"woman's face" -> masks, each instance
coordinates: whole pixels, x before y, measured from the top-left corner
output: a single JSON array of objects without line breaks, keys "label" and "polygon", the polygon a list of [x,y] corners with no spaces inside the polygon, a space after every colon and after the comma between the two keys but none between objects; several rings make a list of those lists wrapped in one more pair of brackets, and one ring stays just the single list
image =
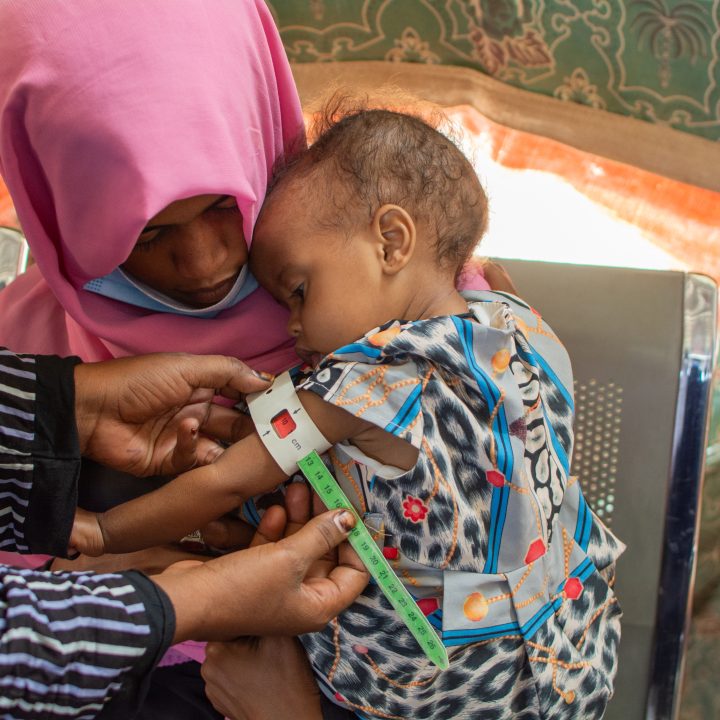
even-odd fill
[{"label": "woman's face", "polygon": [[244,236],[241,215],[234,197],[221,195],[198,195],[172,203],[148,221],[128,259],[122,265],[123,269],[138,280],[169,297],[194,308],[208,307],[222,300],[228,293],[248,258],[248,251]]}]

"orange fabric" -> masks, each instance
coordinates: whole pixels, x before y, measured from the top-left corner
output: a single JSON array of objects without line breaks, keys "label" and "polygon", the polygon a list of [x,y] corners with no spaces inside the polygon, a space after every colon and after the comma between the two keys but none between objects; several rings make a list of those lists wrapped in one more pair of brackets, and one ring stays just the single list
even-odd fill
[{"label": "orange fabric", "polygon": [[0,226],[19,227],[14,208],[7,189],[1,177],[0,178]]},{"label": "orange fabric", "polygon": [[720,193],[715,192],[663,177],[641,169],[591,154],[550,139],[502,126],[487,119],[471,106],[458,106],[448,109],[448,115],[487,146],[493,160],[509,168],[545,171],[560,176],[593,201],[610,209],[620,218],[640,228],[652,243],[676,258],[692,270],[709,274],[720,284]]}]

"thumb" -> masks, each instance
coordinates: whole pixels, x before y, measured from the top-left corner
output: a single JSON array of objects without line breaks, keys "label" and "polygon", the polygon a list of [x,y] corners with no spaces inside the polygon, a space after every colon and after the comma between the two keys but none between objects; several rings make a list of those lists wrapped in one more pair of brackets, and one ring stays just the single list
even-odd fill
[{"label": "thumb", "polygon": [[235,358],[224,356],[193,356],[187,355],[185,359],[183,374],[189,385],[196,388],[214,388],[219,394],[229,397],[235,398],[242,394],[265,390],[271,383],[273,376],[268,374],[255,372],[243,362]]},{"label": "thumb", "polygon": [[302,569],[303,576],[310,564],[326,555],[347,539],[349,533],[355,526],[357,520],[354,514],[347,510],[341,509],[326,512],[312,519],[295,533],[279,542],[301,557],[304,562]]},{"label": "thumb", "polygon": [[170,458],[170,468],[172,473],[179,473],[192,468],[198,464],[198,442],[199,434],[197,421],[191,418],[187,418],[182,420],[177,430],[176,440],[176,444],[172,451]]}]

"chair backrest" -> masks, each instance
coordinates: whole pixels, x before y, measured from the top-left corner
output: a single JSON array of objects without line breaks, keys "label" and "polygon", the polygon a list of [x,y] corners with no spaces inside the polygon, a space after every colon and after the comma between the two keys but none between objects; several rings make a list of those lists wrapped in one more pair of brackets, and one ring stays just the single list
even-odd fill
[{"label": "chair backrest", "polygon": [[717,286],[707,277],[693,274],[502,260],[522,297],[540,312],[568,349],[574,368],[576,404],[575,441],[572,469],[596,513],[628,547],[618,565],[616,592],[624,612],[616,692],[605,717],[611,720],[670,719],[677,716],[694,575],[701,489],[717,322]]}]

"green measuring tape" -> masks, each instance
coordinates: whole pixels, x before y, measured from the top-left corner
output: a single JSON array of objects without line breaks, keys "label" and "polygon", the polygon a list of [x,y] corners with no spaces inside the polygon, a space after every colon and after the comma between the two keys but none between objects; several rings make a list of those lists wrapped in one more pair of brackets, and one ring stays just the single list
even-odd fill
[{"label": "green measuring tape", "polygon": [[397,576],[380,550],[354,508],[335,479],[328,471],[315,450],[296,462],[311,485],[328,509],[346,509],[354,514],[357,520],[355,526],[349,535],[349,541],[384,594],[416,639],[426,655],[437,667],[443,670],[449,667],[449,659],[445,648],[427,619]]}]

